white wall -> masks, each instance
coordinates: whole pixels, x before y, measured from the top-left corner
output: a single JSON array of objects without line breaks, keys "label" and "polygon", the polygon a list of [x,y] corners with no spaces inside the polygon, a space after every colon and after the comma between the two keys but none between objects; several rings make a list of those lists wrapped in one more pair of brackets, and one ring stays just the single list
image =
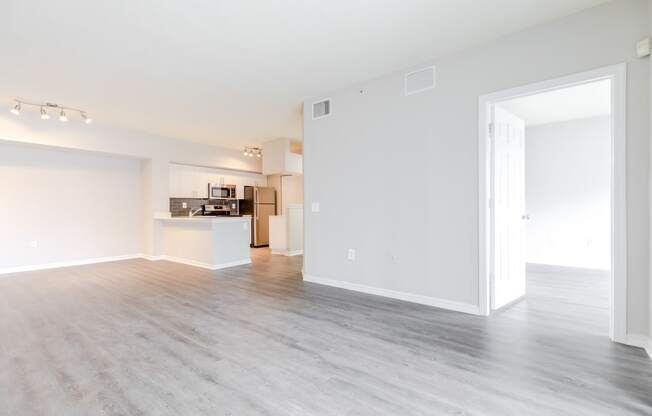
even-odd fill
[{"label": "white wall", "polygon": [[267,186],[273,187],[276,191],[277,199],[277,215],[285,215],[285,210],[289,205],[296,204],[303,204],[303,175],[268,175]]},{"label": "white wall", "polygon": [[[648,330],[648,262],[649,92],[650,76],[648,62],[635,57],[635,42],[650,32],[647,0],[622,0],[605,4],[437,61],[437,88],[420,94],[403,96],[404,71],[338,91],[319,94],[333,98],[333,114],[329,117],[312,121],[309,113],[311,98],[304,103],[304,175],[306,207],[310,208],[312,202],[321,202],[320,213],[305,212],[305,251],[304,264],[306,275],[429,297],[472,307],[478,306],[478,96],[492,92],[623,62],[628,64],[627,116],[628,268],[628,327],[631,332],[644,333]],[[347,248],[357,249],[356,261],[347,261]]]},{"label": "white wall", "polygon": [[281,207],[284,211],[286,207],[295,204],[303,204],[303,175],[295,175],[293,176],[281,176],[281,187],[282,191],[281,200]]},{"label": "white wall", "polygon": [[[44,149],[29,146],[0,143],[0,269],[114,256],[140,254],[142,241],[141,172],[140,160],[100,156],[88,153]],[[37,247],[30,246],[32,241],[37,242]]]},{"label": "white wall", "polygon": [[286,154],[289,153],[290,139],[278,139],[276,140],[269,141],[263,144],[263,155],[265,156],[263,160],[262,171],[265,175],[275,175],[283,173],[285,171],[286,159]]},{"label": "white wall", "polygon": [[4,110],[0,115],[0,142],[7,142],[42,145],[51,147],[85,151],[143,159],[142,170],[143,212],[144,220],[141,224],[143,240],[143,253],[150,255],[160,255],[161,227],[152,220],[156,212],[169,212],[169,162],[192,165],[209,166],[255,172],[261,172],[261,159],[245,157],[239,150],[228,149],[171,138],[160,137],[103,125],[100,113],[91,125],[71,122],[61,123],[55,120],[42,121],[36,113],[26,111],[17,117]]},{"label": "white wall", "polygon": [[531,216],[527,224],[527,263],[533,263],[591,269],[610,270],[610,178],[611,162],[610,117],[606,116],[535,126],[526,128],[526,211]]},{"label": "white wall", "polygon": [[294,152],[300,149],[299,145],[286,138],[281,138],[263,143],[263,153],[262,172],[266,175],[285,175],[302,174],[302,156]]}]

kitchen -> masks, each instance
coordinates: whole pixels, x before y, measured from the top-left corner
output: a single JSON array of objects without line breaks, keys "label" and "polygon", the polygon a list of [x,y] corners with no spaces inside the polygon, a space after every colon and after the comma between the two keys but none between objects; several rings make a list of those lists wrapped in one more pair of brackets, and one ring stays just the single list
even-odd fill
[{"label": "kitchen", "polygon": [[[162,254],[159,258],[214,270],[249,263],[258,256],[251,253],[265,254],[302,255],[303,233],[303,186],[300,165],[301,157],[288,140],[281,139],[256,150],[260,158],[265,148],[270,160],[279,149],[290,154],[290,160],[296,161],[290,171],[285,164],[272,166],[263,159],[263,172],[260,173],[169,163],[169,212],[155,216]],[[245,153],[253,151],[246,148]],[[283,154],[284,160],[289,155]]]}]

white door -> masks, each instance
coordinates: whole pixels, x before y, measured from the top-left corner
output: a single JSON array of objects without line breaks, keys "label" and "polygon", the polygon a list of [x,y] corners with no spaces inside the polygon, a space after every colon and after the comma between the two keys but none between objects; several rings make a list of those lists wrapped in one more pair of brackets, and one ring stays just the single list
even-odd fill
[{"label": "white door", "polygon": [[492,134],[494,160],[493,167],[493,239],[492,268],[493,272],[491,300],[492,309],[497,309],[516,300],[525,295],[526,285],[525,256],[525,187],[525,146],[524,142],[525,128],[523,120],[495,105],[494,112]]}]

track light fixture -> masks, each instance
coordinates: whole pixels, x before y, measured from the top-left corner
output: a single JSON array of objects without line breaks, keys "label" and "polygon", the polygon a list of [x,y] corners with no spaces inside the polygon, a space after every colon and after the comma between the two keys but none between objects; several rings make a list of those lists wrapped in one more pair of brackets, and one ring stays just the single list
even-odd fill
[{"label": "track light fixture", "polygon": [[262,156],[262,148],[254,146],[246,146],[244,149],[243,155],[247,157],[252,157],[257,156],[255,157],[261,158]]},{"label": "track light fixture", "polygon": [[14,99],[15,104],[10,110],[12,114],[19,115],[23,105],[27,106],[40,107],[40,115],[41,119],[46,120],[50,118],[47,110],[51,109],[54,111],[59,110],[59,120],[63,122],[67,122],[68,118],[66,111],[79,113],[80,117],[86,124],[90,124],[92,120],[84,110],[65,106],[59,104],[47,102],[41,103],[37,103]]}]

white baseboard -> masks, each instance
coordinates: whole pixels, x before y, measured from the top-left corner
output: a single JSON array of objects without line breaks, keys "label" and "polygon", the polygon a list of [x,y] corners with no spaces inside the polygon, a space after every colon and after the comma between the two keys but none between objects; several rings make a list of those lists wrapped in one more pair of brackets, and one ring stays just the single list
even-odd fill
[{"label": "white baseboard", "polygon": [[140,254],[131,254],[129,255],[111,256],[105,257],[85,259],[66,261],[47,263],[34,265],[18,266],[4,268],[0,268],[0,275],[15,273],[52,269],[100,263],[119,261],[144,257]]},{"label": "white baseboard", "polygon": [[526,263],[526,268],[527,272],[540,273],[570,274],[596,274],[600,275],[609,274],[610,272],[609,270],[597,269],[581,268],[569,266],[564,266],[547,264],[533,263]]},{"label": "white baseboard", "polygon": [[171,256],[163,255],[158,256],[143,256],[143,258],[153,261],[163,260],[183,264],[206,269],[211,270],[215,270],[238,266],[242,265],[251,264],[251,258],[244,259],[236,261],[218,264],[211,264],[188,259]]},{"label": "white baseboard", "polygon": [[652,359],[652,338],[644,335],[638,334],[627,334],[627,339],[622,343],[632,346],[642,348],[647,352],[648,356]]},{"label": "white baseboard", "polygon": [[278,255],[290,256],[294,256],[303,255],[303,250],[296,250],[292,251],[285,249],[271,249],[271,254]]},{"label": "white baseboard", "polygon": [[304,274],[303,279],[305,281],[359,292],[381,296],[435,307],[469,314],[480,315],[480,311],[477,305],[469,304],[426,296],[363,285],[337,280],[330,279]]}]

